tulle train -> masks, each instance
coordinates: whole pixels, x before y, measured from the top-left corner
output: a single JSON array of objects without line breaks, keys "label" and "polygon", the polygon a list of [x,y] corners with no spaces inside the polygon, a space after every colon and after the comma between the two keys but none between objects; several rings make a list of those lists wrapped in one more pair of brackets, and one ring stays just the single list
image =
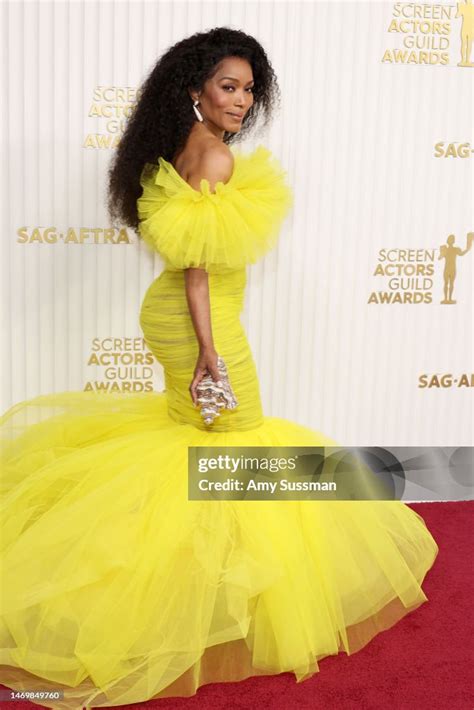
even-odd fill
[{"label": "tulle train", "polygon": [[165,393],[130,395],[69,392],[39,397],[14,407],[3,417],[2,534],[2,593],[0,623],[0,682],[15,690],[64,690],[64,700],[34,700],[45,706],[71,710],[87,705],[97,707],[123,704],[172,695],[192,695],[203,683],[238,680],[253,675],[292,671],[299,682],[319,671],[318,660],[341,651],[354,654],[376,635],[428,600],[420,586],[439,549],[420,516],[399,501],[190,501],[187,497],[187,446],[224,446],[333,445],[328,437],[283,419],[266,416],[262,425],[246,432],[207,432],[174,421],[168,416]]}]

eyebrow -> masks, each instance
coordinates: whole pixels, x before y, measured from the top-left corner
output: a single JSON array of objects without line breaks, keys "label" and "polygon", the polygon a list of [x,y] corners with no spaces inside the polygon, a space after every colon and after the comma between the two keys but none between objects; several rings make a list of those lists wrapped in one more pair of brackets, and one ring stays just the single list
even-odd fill
[{"label": "eyebrow", "polygon": [[[240,80],[235,77],[227,76],[223,77],[222,76],[220,80],[227,79],[233,80],[238,82]],[[254,83],[254,81],[253,79],[246,83]]]}]

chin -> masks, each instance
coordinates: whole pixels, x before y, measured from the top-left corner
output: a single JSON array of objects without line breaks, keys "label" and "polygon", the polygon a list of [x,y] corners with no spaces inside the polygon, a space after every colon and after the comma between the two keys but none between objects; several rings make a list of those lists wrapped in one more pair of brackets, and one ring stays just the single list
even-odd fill
[{"label": "chin", "polygon": [[225,127],[226,132],[237,133],[241,130],[242,124],[236,125],[237,124],[233,123],[226,126]]}]

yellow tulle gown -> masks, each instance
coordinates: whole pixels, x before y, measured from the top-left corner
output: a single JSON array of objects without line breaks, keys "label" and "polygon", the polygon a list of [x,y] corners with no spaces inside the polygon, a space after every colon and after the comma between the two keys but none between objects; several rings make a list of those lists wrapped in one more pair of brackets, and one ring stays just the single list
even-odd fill
[{"label": "yellow tulle gown", "polygon": [[[14,406],[2,416],[0,662],[0,683],[16,691],[49,692],[50,697],[28,696],[35,704],[66,709],[119,705],[168,696],[189,696],[205,683],[236,680],[291,671],[299,682],[319,671],[318,660],[339,652],[353,653],[428,599],[420,586],[439,549],[421,517],[400,501],[190,501],[187,487],[189,446],[336,446],[334,439],[285,419],[263,415],[255,364],[240,320],[248,267],[275,245],[280,225],[293,200],[283,169],[267,149],[261,145],[249,155],[234,149],[234,175],[211,192],[205,179],[197,190],[188,185],[164,158],[143,170],[143,193],[138,202],[141,237],[164,258],[165,270],[148,288],[139,315],[146,343],[164,368],[166,391],[136,394],[69,392],[42,395]],[[186,302],[183,268],[200,265],[208,269],[213,337],[217,352],[223,357],[239,406],[225,411],[208,427],[193,404],[188,390],[199,350]],[[60,689],[63,699],[50,695]]]}]

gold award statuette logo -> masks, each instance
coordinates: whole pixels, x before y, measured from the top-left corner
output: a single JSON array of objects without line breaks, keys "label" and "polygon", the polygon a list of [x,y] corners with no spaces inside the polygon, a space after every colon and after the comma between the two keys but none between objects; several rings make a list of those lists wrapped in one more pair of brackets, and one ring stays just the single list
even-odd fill
[{"label": "gold award statuette logo", "polygon": [[460,29],[461,41],[461,46],[460,51],[461,55],[461,59],[458,63],[458,66],[463,67],[474,67],[474,62],[471,61],[471,53],[474,34],[474,5],[472,0],[465,0],[465,2],[457,2],[457,12],[455,16],[456,18],[461,17],[462,21]]},{"label": "gold award statuette logo", "polygon": [[453,297],[454,284],[456,279],[456,263],[458,258],[467,254],[471,249],[474,236],[474,231],[466,234],[466,245],[465,249],[455,246],[456,235],[450,234],[447,238],[446,243],[441,245],[438,251],[434,248],[405,249],[401,248],[387,249],[383,248],[378,251],[378,262],[373,272],[373,276],[386,279],[385,288],[374,290],[369,294],[367,303],[380,305],[401,304],[405,305],[430,304],[434,302],[435,274],[436,265],[440,260],[444,260],[443,285],[439,284],[440,299],[438,303],[452,305],[458,303]]},{"label": "gold award statuette logo", "polygon": [[463,250],[455,245],[455,235],[452,234],[448,236],[446,243],[440,246],[438,260],[443,259],[445,264],[443,274],[444,283],[443,287],[444,291],[444,298],[439,302],[442,304],[452,305],[458,303],[453,298],[453,292],[456,275],[456,262],[458,258],[467,254],[471,248],[474,236],[474,232],[467,233],[466,248]]},{"label": "gold award statuette logo", "polygon": [[387,29],[391,36],[397,38],[402,47],[386,49],[381,61],[388,64],[437,65],[447,65],[455,63],[450,59],[450,51],[456,28],[459,27],[460,42],[458,67],[474,67],[471,56],[474,33],[474,7],[473,0],[466,0],[455,5],[410,3],[394,3],[392,13],[392,18]]}]

